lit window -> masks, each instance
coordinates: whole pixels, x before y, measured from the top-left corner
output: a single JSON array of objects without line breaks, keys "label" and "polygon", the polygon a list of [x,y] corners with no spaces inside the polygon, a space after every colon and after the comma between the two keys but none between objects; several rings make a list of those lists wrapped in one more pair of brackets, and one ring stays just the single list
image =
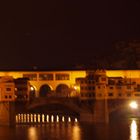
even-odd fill
[{"label": "lit window", "polygon": [[37,79],[37,74],[23,74],[23,77],[26,78],[27,78],[32,81],[36,81]]},{"label": "lit window", "polygon": [[39,80],[53,80],[53,74],[39,74]]},{"label": "lit window", "polygon": [[69,80],[69,74],[56,74],[56,80]]}]

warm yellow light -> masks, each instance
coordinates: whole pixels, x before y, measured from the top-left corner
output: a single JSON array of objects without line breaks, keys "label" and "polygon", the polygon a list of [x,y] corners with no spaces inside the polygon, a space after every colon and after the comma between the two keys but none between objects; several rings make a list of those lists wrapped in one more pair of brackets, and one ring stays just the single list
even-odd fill
[{"label": "warm yellow light", "polygon": [[35,127],[30,127],[28,130],[28,139],[33,140],[37,140],[38,138],[38,136],[37,133],[38,135],[37,130]]},{"label": "warm yellow light", "polygon": [[75,140],[81,140],[81,131],[79,125],[74,125],[72,133],[72,139]]},{"label": "warm yellow light", "polygon": [[34,91],[34,87],[32,85],[30,88],[31,91]]},{"label": "warm yellow light", "polygon": [[74,86],[74,89],[77,90],[78,89],[77,86]]},{"label": "warm yellow light", "polygon": [[129,105],[132,109],[137,109],[138,107],[138,105],[136,101],[132,101]]},{"label": "warm yellow light", "polygon": [[139,139],[138,136],[137,124],[135,120],[133,120],[130,126],[130,139],[133,140],[138,140]]}]

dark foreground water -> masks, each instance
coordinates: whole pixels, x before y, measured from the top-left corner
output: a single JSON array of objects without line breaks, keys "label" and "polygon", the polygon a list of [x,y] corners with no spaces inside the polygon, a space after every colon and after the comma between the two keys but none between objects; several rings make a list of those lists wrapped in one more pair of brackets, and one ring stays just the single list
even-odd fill
[{"label": "dark foreground water", "polygon": [[36,125],[32,126],[28,125],[18,125],[14,128],[2,127],[0,127],[0,140],[139,140],[140,138],[140,119],[132,118],[130,119],[124,120],[114,121],[107,125],[103,124],[88,124],[68,123],[51,123],[44,125]]}]

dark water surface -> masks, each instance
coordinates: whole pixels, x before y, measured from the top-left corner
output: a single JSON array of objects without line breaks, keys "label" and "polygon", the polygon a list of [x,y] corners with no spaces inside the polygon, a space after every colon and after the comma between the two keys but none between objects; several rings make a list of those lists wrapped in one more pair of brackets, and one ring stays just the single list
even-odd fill
[{"label": "dark water surface", "polygon": [[18,125],[14,128],[2,127],[0,127],[0,140],[139,140],[140,138],[140,119],[132,118],[131,119],[125,120],[114,121],[108,124],[89,124],[69,123],[49,123],[45,125],[31,125],[33,126],[27,125]]}]

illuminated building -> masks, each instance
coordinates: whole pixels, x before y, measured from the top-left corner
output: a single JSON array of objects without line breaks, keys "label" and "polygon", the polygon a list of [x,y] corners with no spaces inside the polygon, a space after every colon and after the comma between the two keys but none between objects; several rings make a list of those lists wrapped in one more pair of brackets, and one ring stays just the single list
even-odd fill
[{"label": "illuminated building", "polygon": [[0,77],[0,101],[3,101],[1,102],[6,101],[14,101],[15,99],[15,85],[12,77],[5,76],[7,77]]},{"label": "illuminated building", "polygon": [[[95,97],[100,99],[106,97],[113,98],[130,97],[128,96],[133,97],[132,95],[138,95],[139,97],[140,85],[140,70],[97,70],[89,71],[85,70],[82,70],[78,71],[26,71],[4,72],[0,72],[0,76],[11,76],[15,79],[20,78],[29,78],[30,87],[29,88],[30,96],[32,93],[32,95],[37,97],[42,96],[42,97],[56,94],[60,96],[77,96],[75,95],[80,96],[83,100],[86,99],[91,99],[95,98]],[[128,93],[124,95],[124,93]],[[83,83],[79,83],[82,82],[83,80]],[[86,75],[89,74],[88,76]]]},{"label": "illuminated building", "polygon": [[28,101],[29,99],[30,85],[29,80],[26,78],[16,78],[18,79],[14,79],[15,87],[15,91],[16,101],[21,101],[19,102],[24,101]]}]

